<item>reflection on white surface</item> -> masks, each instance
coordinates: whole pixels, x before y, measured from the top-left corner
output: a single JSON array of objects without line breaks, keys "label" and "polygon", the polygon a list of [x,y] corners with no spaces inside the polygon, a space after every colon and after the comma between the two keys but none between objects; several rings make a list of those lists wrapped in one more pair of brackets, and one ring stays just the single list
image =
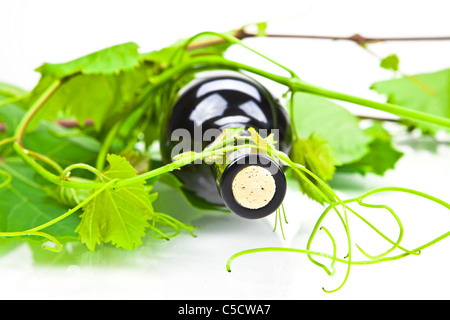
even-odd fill
[{"label": "reflection on white surface", "polygon": [[[323,208],[291,188],[285,202],[288,224],[282,224],[286,240],[282,238],[279,228],[273,233],[274,215],[258,221],[245,220],[236,216],[216,213],[199,218],[194,224],[199,227],[196,238],[184,234],[170,241],[156,241],[147,239],[142,247],[130,252],[105,248],[91,254],[84,253],[78,256],[76,248],[69,248],[73,257],[65,263],[58,264],[56,260],[34,266],[32,251],[25,245],[0,258],[0,269],[2,273],[2,298],[34,298],[38,293],[41,298],[97,298],[188,299],[316,299],[372,298],[376,299],[419,298],[450,298],[450,294],[438,283],[446,283],[450,280],[447,269],[450,257],[447,253],[450,248],[448,239],[423,251],[421,255],[375,265],[353,266],[347,283],[341,291],[333,294],[325,294],[321,288],[333,289],[340,285],[346,271],[346,266],[337,264],[337,274],[330,278],[319,268],[311,263],[304,254],[276,252],[258,253],[242,256],[231,264],[231,273],[227,272],[225,266],[229,257],[240,250],[263,247],[282,247],[305,248],[309,236]],[[373,177],[339,177],[342,191],[338,194],[344,199],[376,187],[389,185],[405,186],[428,192],[449,201],[448,192],[440,187],[438,177],[449,176],[450,147],[441,144],[436,155],[425,150],[413,152],[408,146],[400,146],[407,154],[400,162],[396,171],[389,172],[385,178]],[[405,230],[405,247],[412,249],[450,230],[450,217],[445,209],[413,197],[394,194],[384,194],[370,201],[391,204],[403,221]],[[390,247],[388,243],[362,225],[357,219],[350,217],[351,241],[360,245],[374,255]],[[388,214],[380,212],[366,212],[366,217],[394,239],[398,236],[398,226]],[[335,217],[331,216],[322,224],[334,232],[339,256],[344,257],[347,247],[341,224]],[[323,233],[319,233],[311,249],[331,253],[332,247],[329,238]],[[427,163],[427,171],[416,170],[419,163]],[[363,258],[361,254],[353,252],[354,260]],[[329,260],[324,259],[320,262],[329,264]]]}]

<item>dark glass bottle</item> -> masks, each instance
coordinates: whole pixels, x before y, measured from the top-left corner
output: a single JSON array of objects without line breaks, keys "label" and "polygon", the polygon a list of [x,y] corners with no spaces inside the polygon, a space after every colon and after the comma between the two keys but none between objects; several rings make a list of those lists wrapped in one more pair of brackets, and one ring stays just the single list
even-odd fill
[{"label": "dark glass bottle", "polygon": [[[195,74],[195,78],[179,91],[172,110],[163,121],[163,135],[160,142],[163,161],[169,163],[174,155],[180,152],[193,151],[200,152],[208,145],[226,128],[252,127],[264,138],[271,133],[275,133],[276,147],[288,154],[291,143],[291,129],[288,117],[284,109],[273,97],[266,88],[253,79],[238,72],[222,71],[207,71]],[[256,152],[251,148],[237,150],[227,157],[225,164],[220,166],[203,162],[199,164],[189,164],[174,173],[182,183],[184,192],[188,196],[202,199],[213,205],[227,208],[239,216],[251,219],[261,218],[274,212],[282,204],[286,191],[286,179],[280,164],[269,156]],[[242,136],[249,135],[248,131],[244,130]]]}]

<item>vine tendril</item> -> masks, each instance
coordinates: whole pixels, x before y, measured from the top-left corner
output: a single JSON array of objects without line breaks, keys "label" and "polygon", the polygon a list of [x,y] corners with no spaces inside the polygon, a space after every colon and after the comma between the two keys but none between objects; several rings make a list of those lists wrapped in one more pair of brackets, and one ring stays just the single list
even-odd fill
[{"label": "vine tendril", "polygon": [[[330,232],[327,232],[333,242],[333,255],[310,250],[310,244],[318,228],[317,227],[325,217],[329,211],[338,205],[336,202],[332,203],[327,207],[318,220],[309,240],[307,249],[284,248],[274,247],[252,249],[239,252],[230,257],[227,263],[227,270],[231,272],[231,262],[242,255],[259,252],[290,252],[303,253],[309,256],[313,255],[328,258],[332,260],[332,267],[335,261],[349,265],[365,265],[378,263],[397,260],[412,255],[418,255],[421,251],[442,240],[450,236],[450,232],[447,232],[431,241],[412,250],[408,250],[400,246],[401,237],[395,242],[384,235],[369,222],[351,208],[347,206],[348,203],[357,202],[362,205],[378,209],[388,209],[401,227],[400,220],[393,210],[389,207],[385,205],[375,205],[364,203],[361,201],[368,196],[384,192],[398,192],[411,194],[437,203],[450,210],[450,204],[442,200],[422,192],[406,188],[398,187],[383,187],[374,189],[354,199],[349,199],[344,201],[345,205],[349,211],[366,223],[386,240],[394,245],[388,251],[376,256],[372,256],[365,254],[369,260],[355,261],[337,258],[335,251],[336,246]],[[405,253],[392,256],[386,256],[396,248],[401,249]],[[321,264],[315,260],[311,260],[317,265],[324,269],[329,275],[333,273],[325,265]],[[323,289],[326,292],[334,292],[342,287],[343,283],[336,290],[330,291]],[[348,268],[347,273],[344,284],[348,277]],[[323,226],[320,230],[326,230]]]}]

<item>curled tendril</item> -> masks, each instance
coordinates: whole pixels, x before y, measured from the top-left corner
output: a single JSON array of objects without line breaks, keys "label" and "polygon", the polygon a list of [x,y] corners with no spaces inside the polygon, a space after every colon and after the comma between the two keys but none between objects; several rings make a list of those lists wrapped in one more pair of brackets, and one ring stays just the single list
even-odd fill
[{"label": "curled tendril", "polygon": [[282,223],[281,212],[283,213],[284,221],[287,225],[288,223],[284,207],[284,206],[283,202],[280,207],[275,211],[275,220],[273,232],[275,232],[277,228],[278,221],[279,221],[281,233],[284,240],[286,240],[284,233],[283,227]]},{"label": "curled tendril", "polygon": [[51,241],[56,247],[57,248],[53,247],[43,244],[42,247],[47,250],[54,252],[61,252],[61,251],[63,247],[62,245],[55,237],[43,232],[35,232],[28,235],[34,235],[44,237]]},{"label": "curled tendril", "polygon": [[277,228],[278,220],[279,209],[278,208],[275,212],[275,220],[273,232],[275,232]]},{"label": "curled tendril", "polygon": [[286,240],[284,233],[282,222],[281,211],[280,207],[278,210],[278,214],[280,226],[280,228],[282,235],[283,239]]},{"label": "curled tendril", "polygon": [[104,176],[98,169],[87,164],[79,163],[78,164],[74,164],[70,165],[64,169],[61,173],[61,175],[62,179],[66,179],[71,173],[73,170],[78,169],[83,169],[88,171],[96,175],[98,178],[102,179],[105,177]]},{"label": "curled tendril", "polygon": [[283,202],[281,205],[281,206],[284,218],[285,223],[288,224],[287,218],[284,206]]},{"label": "curled tendril", "polygon": [[329,271],[324,265],[324,269],[328,274],[329,276],[333,276],[334,275],[336,271],[335,267],[337,248],[336,243],[332,234],[323,226],[319,229],[325,231],[326,233],[329,237],[332,242],[333,248],[333,257],[331,265],[332,271]]},{"label": "curled tendril", "polygon": [[26,153],[30,156],[48,165],[54,169],[58,174],[60,174],[64,171],[63,170],[59,164],[48,157],[44,155],[30,150],[26,150]]},{"label": "curled tendril", "polygon": [[[329,293],[337,291],[343,287],[347,280],[349,276],[351,267],[351,239],[349,226],[347,214],[347,207],[344,203],[330,187],[321,179],[316,175],[304,167],[294,163],[288,159],[286,159],[291,166],[296,168],[296,173],[298,174],[317,192],[330,204],[330,210],[332,209],[335,211],[342,223],[347,237],[348,252],[347,256],[348,260],[347,267],[347,271],[345,277],[340,286],[333,290],[327,290],[323,288],[324,291]],[[331,201],[318,187],[303,174],[300,170],[308,174],[314,179],[333,196],[335,200]],[[325,216],[329,210],[326,210],[323,215],[323,218],[318,221],[311,235],[309,240],[307,249],[309,249],[312,241],[315,236],[317,229],[319,225],[319,221],[322,221]],[[328,268],[314,259],[313,259],[309,253],[308,256],[309,260],[315,264],[321,267],[329,274]],[[344,219],[337,208],[337,206],[341,205],[344,211]]]},{"label": "curled tendril", "polygon": [[187,51],[188,47],[191,43],[197,39],[202,36],[208,35],[217,37],[222,39],[231,44],[235,44],[240,46],[250,51],[268,61],[274,64],[288,72],[292,78],[299,78],[294,71],[281,64],[261,53],[251,48],[246,45],[239,39],[233,36],[221,33],[214,32],[210,31],[206,31],[197,34],[190,38],[185,41],[183,45],[183,51],[177,51],[172,58],[172,63],[176,62],[175,58],[181,58],[183,57],[177,57],[178,54],[179,56],[179,52],[183,53]]},{"label": "curled tendril", "polygon": [[[420,250],[419,252],[415,251],[411,251],[406,249],[399,245],[396,245],[397,244],[374,226],[367,220],[356,212],[356,211],[349,207],[348,208],[351,213],[352,211],[352,213],[366,224],[378,234],[393,245],[395,245],[399,249],[411,255],[420,255]],[[367,257],[373,259],[378,259],[375,257],[371,256],[366,253],[357,245],[356,245],[361,252],[362,253]]]},{"label": "curled tendril", "polygon": [[[408,193],[434,202],[450,210],[450,204],[442,200],[422,192],[406,188],[398,187],[385,187],[374,189],[354,199],[345,200],[344,204],[347,209],[364,222],[382,237],[393,245],[390,249],[376,256],[371,256],[366,253],[357,245],[360,250],[369,260],[357,261],[342,259],[336,257],[336,246],[334,239],[329,231],[322,226],[319,230],[324,230],[329,236],[333,243],[333,255],[310,250],[310,244],[318,228],[318,224],[325,218],[326,214],[341,203],[332,202],[325,210],[320,217],[310,237],[308,244],[307,249],[283,248],[272,247],[268,248],[260,248],[247,250],[239,252],[230,257],[227,263],[227,270],[231,272],[231,262],[238,257],[247,254],[259,252],[271,252],[269,251],[304,253],[309,257],[313,255],[332,259],[332,272],[327,267],[312,259],[315,264],[321,267],[330,275],[334,274],[334,265],[335,261],[349,265],[365,265],[397,260],[410,255],[418,255],[421,251],[438,242],[450,236],[450,232],[447,232],[431,241],[423,245],[412,250],[408,250],[400,246],[402,238],[402,231],[397,241],[395,242],[386,236],[376,228],[368,221],[361,216],[353,209],[347,206],[348,203],[356,202],[360,205],[367,207],[378,209],[387,209],[393,216],[401,228],[402,226],[400,219],[391,208],[386,205],[375,205],[362,202],[368,196],[384,192],[393,192]],[[388,257],[387,255],[397,248],[404,252],[404,253]],[[334,292],[342,287],[342,283],[336,290],[330,291],[323,289],[326,292]]]},{"label": "curled tendril", "polygon": [[46,238],[48,240],[55,245],[55,247],[46,245],[45,243],[41,246],[45,249],[54,252],[59,252],[61,251],[63,246],[62,245],[55,237],[47,233],[42,232],[38,231],[25,231],[21,232],[1,232],[0,235],[2,237],[8,237],[29,236],[37,236]]},{"label": "curled tendril", "polygon": [[[155,212],[152,221],[151,230],[155,231],[162,238],[167,240],[174,237],[179,234],[181,229],[186,230],[191,236],[196,237],[192,230],[197,228],[187,225],[176,219],[166,214],[159,212]],[[156,223],[167,225],[173,229],[174,233],[170,235],[165,234],[156,227]]]},{"label": "curled tendril", "polygon": [[390,249],[389,249],[383,253],[380,254],[375,256],[370,255],[366,252],[357,244],[355,244],[361,253],[367,257],[368,258],[373,259],[377,259],[387,255],[394,250],[399,247],[400,243],[403,239],[404,231],[403,225],[400,219],[393,209],[386,205],[378,205],[363,203],[362,199],[358,199],[357,203],[361,206],[370,208],[381,209],[385,209],[390,212],[390,213],[395,219],[399,227],[399,235],[397,240]]}]

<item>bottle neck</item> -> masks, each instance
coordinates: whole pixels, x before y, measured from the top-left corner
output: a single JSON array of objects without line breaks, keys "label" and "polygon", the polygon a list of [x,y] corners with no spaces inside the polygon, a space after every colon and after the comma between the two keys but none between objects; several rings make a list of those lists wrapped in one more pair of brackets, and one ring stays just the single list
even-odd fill
[{"label": "bottle neck", "polygon": [[[241,144],[245,148],[238,148],[214,159],[214,162],[210,164],[213,170],[217,187],[225,205],[229,210],[242,217],[250,219],[256,219],[264,217],[274,212],[281,204],[284,199],[287,187],[285,175],[279,162],[265,153],[265,151],[251,146],[246,147]],[[234,146],[239,146],[238,141],[247,141],[242,143],[248,144],[248,139],[238,139],[251,135],[247,130],[243,130],[240,137],[235,139]]]},{"label": "bottle neck", "polygon": [[285,196],[287,187],[286,178],[281,166],[273,159],[266,155],[255,153],[249,152],[238,156],[229,164],[225,168],[220,178],[219,189],[223,200],[226,206],[233,212],[242,217],[250,219],[258,219],[266,216],[276,211],[283,201]]},{"label": "bottle neck", "polygon": [[[220,135],[221,131],[227,128],[252,127],[264,138],[274,132],[279,149],[287,153],[290,145],[290,128],[287,116],[283,109],[263,86],[247,78],[226,75],[222,77],[208,77],[195,81],[181,91],[167,122],[167,136],[162,145],[162,151],[166,162],[170,162],[174,154],[189,151],[200,152]],[[260,218],[276,211],[283,200],[286,190],[286,179],[280,166],[276,161],[265,155],[255,153],[254,148],[245,148],[225,155],[222,163],[206,164],[191,164],[174,173],[183,183],[183,188],[196,195],[212,203],[225,205],[229,210],[240,216],[252,219]],[[189,144],[182,137],[184,148],[176,148],[183,143],[174,142],[173,133],[182,130],[189,138]],[[245,129],[243,135],[249,134]],[[209,176],[205,174],[209,170]]]}]

